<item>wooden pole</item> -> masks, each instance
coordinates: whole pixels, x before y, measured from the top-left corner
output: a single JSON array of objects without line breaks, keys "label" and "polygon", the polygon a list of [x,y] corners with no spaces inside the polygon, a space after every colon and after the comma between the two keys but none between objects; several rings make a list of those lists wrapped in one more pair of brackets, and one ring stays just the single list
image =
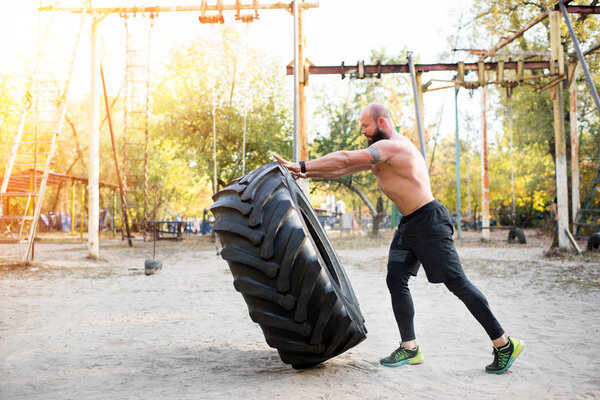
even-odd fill
[{"label": "wooden pole", "polygon": [[116,209],[117,198],[116,196],[116,192],[113,188],[112,208],[112,224],[111,222],[112,228],[112,232],[113,236],[116,236],[116,213],[115,215]]},{"label": "wooden pole", "polygon": [[[558,244],[560,248],[568,248],[569,244],[565,229],[568,229],[568,204],[567,171],[566,144],[564,124],[564,113],[563,84],[560,82],[551,88],[551,96],[553,100],[555,143],[557,198],[558,220]],[[562,74],[564,71],[564,58],[563,49],[561,41],[560,28],[561,15],[559,11],[550,11],[550,28],[551,50],[552,55],[551,64],[551,72]]]},{"label": "wooden pole", "polygon": [[423,150],[423,154],[426,154],[426,140],[425,136],[424,113],[423,87],[422,81],[423,72],[421,71],[417,71],[415,76],[417,88],[417,94],[420,112],[419,115],[421,130],[421,134],[424,145]]},{"label": "wooden pole", "polygon": [[[293,1],[294,30],[294,152],[293,157],[295,162],[308,159],[308,149],[305,88],[308,82],[308,72],[306,67],[304,35],[303,28],[303,22],[304,8],[300,6],[305,2]],[[308,180],[300,180],[299,185],[307,196],[309,193],[309,185]]]},{"label": "wooden pole", "polygon": [[510,146],[510,155],[511,177],[512,201],[512,215],[513,223],[517,224],[516,223],[516,204],[515,191],[514,168],[514,159],[513,155],[514,151],[513,142],[513,123],[512,100],[512,87],[508,91],[508,112],[509,124]]},{"label": "wooden pole", "polygon": [[412,53],[409,52],[407,55],[409,68],[410,73],[412,82],[415,107],[416,120],[417,124],[420,148],[423,158],[427,161],[425,144],[424,133],[423,121],[422,114],[422,87],[421,78],[422,72],[416,73],[414,62],[412,57]]},{"label": "wooden pole", "polygon": [[574,233],[577,230],[575,225],[580,208],[580,184],[579,161],[579,144],[577,124],[576,81],[575,75],[577,63],[575,62],[570,62],[569,65],[570,93],[569,97],[570,103],[570,117],[571,163],[571,175],[572,197],[571,201],[572,213],[572,229]]},{"label": "wooden pole", "polygon": [[458,107],[458,99],[459,89],[458,86],[455,90],[455,139],[456,161],[456,174],[457,196],[457,218],[456,216],[457,224],[457,236],[459,240],[461,236],[461,193],[460,170],[460,153],[459,130]]},{"label": "wooden pole", "polygon": [[298,47],[299,79],[298,87],[299,107],[299,131],[298,135],[299,139],[299,154],[301,160],[308,160],[308,149],[307,126],[306,98],[305,89],[308,84],[308,71],[306,67],[305,45],[304,22],[304,9],[301,7],[298,8]]},{"label": "wooden pole", "polygon": [[93,15],[91,26],[91,36],[90,40],[91,44],[90,97],[89,115],[90,121],[89,160],[88,197],[88,257],[95,259],[99,257],[99,119],[99,106],[98,102],[99,92],[99,57],[98,34],[99,20]]},{"label": "wooden pole", "polygon": [[82,182],[81,187],[81,199],[80,206],[81,204],[80,223],[80,238],[83,238],[85,210],[85,197],[86,189],[84,184]]},{"label": "wooden pole", "polygon": [[216,135],[217,134],[216,129],[216,114],[217,104],[216,99],[213,103],[212,115],[213,129],[213,194],[216,194],[218,190],[217,167],[217,161],[216,142],[217,138]]},{"label": "wooden pole", "polygon": [[482,177],[482,207],[481,211],[482,219],[482,232],[481,240],[490,241],[490,229],[489,206],[489,180],[488,159],[487,136],[486,106],[487,86],[484,85],[481,87],[482,91],[482,148],[481,157],[482,169],[481,173]]},{"label": "wooden pole", "polygon": [[75,182],[73,179],[71,182],[71,231],[71,235],[75,234],[75,198],[76,195]]},{"label": "wooden pole", "polygon": [[[100,74],[102,83],[104,103],[106,110],[106,118],[108,122],[112,148],[113,152],[113,157],[119,188],[122,210],[122,223],[124,226],[127,237],[129,247],[132,247],[132,239],[128,218],[126,198],[125,192],[119,166],[116,145],[115,141],[110,108],[107,93],[104,74],[102,66],[100,64]],[[113,223],[113,235],[114,233],[114,221]],[[114,209],[113,211],[113,220],[114,218]],[[114,190],[113,192],[113,198],[114,196]]]},{"label": "wooden pole", "polygon": [[294,121],[293,162],[299,162],[300,160],[300,112],[300,79],[301,74],[300,53],[300,19],[300,15],[297,1],[293,1],[294,34],[294,58],[293,62],[294,66],[293,70],[294,84]]}]

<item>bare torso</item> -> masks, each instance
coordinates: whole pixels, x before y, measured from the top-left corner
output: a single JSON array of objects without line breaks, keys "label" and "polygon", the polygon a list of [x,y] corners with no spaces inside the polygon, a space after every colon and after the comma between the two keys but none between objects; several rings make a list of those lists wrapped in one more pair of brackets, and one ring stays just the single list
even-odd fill
[{"label": "bare torso", "polygon": [[403,215],[407,215],[433,200],[430,184],[426,163],[418,149],[407,139],[396,133],[392,138],[385,141],[386,152],[389,151],[392,155],[384,161],[372,166],[371,168],[377,179],[378,184],[383,193],[392,200]]}]

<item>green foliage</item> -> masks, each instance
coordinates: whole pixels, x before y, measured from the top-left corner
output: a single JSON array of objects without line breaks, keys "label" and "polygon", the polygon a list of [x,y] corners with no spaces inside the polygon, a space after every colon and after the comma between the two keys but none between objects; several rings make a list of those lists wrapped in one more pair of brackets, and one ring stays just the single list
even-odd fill
[{"label": "green foliage", "polygon": [[[193,176],[192,182],[211,182],[213,175],[213,105],[215,110],[216,128],[217,177],[220,187],[243,174],[243,138],[244,114],[246,114],[246,149],[245,172],[271,161],[271,154],[275,152],[291,158],[292,136],[291,112],[285,86],[285,77],[273,62],[244,42],[237,31],[230,27],[222,27],[218,37],[196,42],[186,47],[175,50],[167,63],[169,67],[158,86],[154,97],[152,130],[157,160],[151,174],[166,187],[182,187],[190,184],[189,178]],[[211,191],[186,195],[180,190],[178,195],[199,207],[207,207],[210,203]],[[174,174],[164,175],[169,167],[174,167]]]},{"label": "green foliage", "polygon": [[[555,194],[554,162],[555,152],[553,105],[549,90],[538,92],[526,85],[515,88],[512,97],[513,107],[515,162],[515,186],[518,208],[532,216],[533,210],[540,212],[545,208],[546,204]],[[523,2],[515,0],[479,0],[474,2],[464,27],[469,33],[461,35],[470,43],[459,47],[483,48],[487,49],[498,43],[507,33],[521,28],[528,22],[554,5],[556,1],[542,0]],[[576,73],[577,83],[577,125],[580,143],[581,199],[590,191],[600,157],[599,115],[591,99],[590,91],[582,77],[579,66]],[[499,180],[503,180],[507,171],[503,158],[507,156],[506,150],[509,118],[505,117],[503,135],[497,148],[490,148],[490,178],[491,210],[505,209],[507,205],[506,185],[494,186]],[[549,20],[545,19],[527,32],[522,37],[503,48],[501,52],[537,51],[550,52]],[[569,14],[581,48],[585,50],[600,39],[600,20],[593,15]],[[600,83],[600,58],[596,53],[585,57],[597,88]],[[566,84],[563,93],[565,101],[566,133],[567,152],[570,171],[570,127],[569,106],[569,93]],[[561,24],[561,34],[566,54],[574,54],[574,48],[565,23]],[[504,99],[494,109],[496,115],[504,115],[507,105],[505,89],[493,86],[493,90]],[[506,55],[496,55],[497,59],[509,59]],[[531,74],[539,74],[548,71],[532,71]],[[499,199],[494,197],[497,191],[502,194]],[[494,161],[494,153],[501,157]],[[530,80],[530,83],[542,81]]]}]

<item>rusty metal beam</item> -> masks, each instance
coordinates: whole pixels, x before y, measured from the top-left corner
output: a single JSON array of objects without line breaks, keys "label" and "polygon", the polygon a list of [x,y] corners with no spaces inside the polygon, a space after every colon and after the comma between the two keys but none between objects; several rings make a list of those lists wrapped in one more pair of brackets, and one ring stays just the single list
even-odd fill
[{"label": "rusty metal beam", "polygon": [[[572,6],[567,6],[566,9],[568,13],[579,14],[600,14],[600,6],[585,6],[576,5]],[[555,9],[559,9],[558,4]]]},{"label": "rusty metal beam", "polygon": [[[338,66],[311,66],[307,69],[311,75],[334,74],[338,74],[349,75],[357,71],[357,65],[342,65]],[[379,73],[410,73],[408,64],[388,64],[386,65],[364,65],[364,75],[376,75]],[[415,64],[415,70],[419,72],[450,71],[454,71],[458,70],[458,63],[440,63],[436,64]],[[523,68],[528,70],[537,69],[549,69],[550,65],[549,61],[524,61]],[[504,70],[516,70],[518,67],[518,62],[514,61],[504,62]],[[498,67],[498,62],[485,62],[485,70],[496,70]],[[473,63],[464,63],[464,69],[476,71],[478,68],[478,62]],[[293,66],[287,66],[287,75],[293,75]]]},{"label": "rusty metal beam", "polygon": [[[543,20],[548,17],[548,12],[546,11],[526,24],[524,27],[518,30],[507,38],[501,41],[483,55],[483,59],[494,56],[498,50],[504,47],[509,44],[513,41],[521,36],[528,30]],[[565,5],[571,2],[573,0],[565,0],[564,3]]]},{"label": "rusty metal beam", "polygon": [[[219,7],[217,4],[207,5],[203,9],[202,5],[194,6],[151,6],[129,7],[96,7],[89,9],[86,7],[61,7],[47,6],[38,8],[39,11],[65,11],[75,13],[82,13],[80,12],[109,14],[113,13],[122,14],[156,14],[166,12],[185,12],[220,11],[254,10],[258,9],[262,10],[279,9],[291,10],[293,3],[286,3],[279,2],[270,4],[260,4],[256,7],[252,4],[224,4]],[[299,2],[297,7],[305,9],[320,7],[318,3],[309,3]]]}]

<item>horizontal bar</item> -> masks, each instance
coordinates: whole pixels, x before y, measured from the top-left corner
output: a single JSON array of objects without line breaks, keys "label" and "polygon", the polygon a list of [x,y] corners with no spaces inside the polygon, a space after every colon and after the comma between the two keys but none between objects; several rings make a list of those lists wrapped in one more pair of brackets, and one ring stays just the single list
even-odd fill
[{"label": "horizontal bar", "polygon": [[0,239],[0,244],[25,244],[27,243],[27,239]]},{"label": "horizontal bar", "polygon": [[[566,9],[568,13],[580,14],[600,14],[600,6],[590,6],[577,5],[573,6],[566,6]],[[558,6],[555,8],[558,10]]]},{"label": "horizontal bar", "polygon": [[16,221],[33,220],[33,217],[31,216],[13,216],[3,215],[5,216],[0,216],[0,221]]},{"label": "horizontal bar", "polygon": [[35,192],[7,192],[5,193],[0,193],[0,197],[35,197],[39,196],[39,193]]},{"label": "horizontal bar", "polygon": [[[153,13],[157,14],[161,12],[202,12],[202,6],[167,6],[161,7],[157,6],[139,7],[105,8],[94,8],[90,11],[87,7],[61,7],[47,6],[38,8],[38,11],[66,11],[74,13],[80,13],[84,12],[89,13],[105,13],[103,14],[115,13],[122,14]],[[257,8],[260,10],[279,9],[292,10],[292,3],[283,3],[279,2],[271,4],[259,4]],[[305,9],[314,8],[318,8],[320,3],[307,3],[299,2],[298,6]],[[224,11],[237,11],[238,7],[234,4],[223,4],[221,9]],[[241,4],[239,7],[240,10],[254,10],[253,4]],[[214,5],[206,5],[205,11],[220,11],[215,3]]]},{"label": "horizontal bar", "polygon": [[[385,65],[364,65],[364,75],[382,73],[409,73],[409,69],[408,64],[389,64]],[[309,73],[314,75],[325,74],[339,74],[343,73],[349,75],[357,69],[356,65],[342,65],[338,66],[309,66]],[[418,72],[449,71],[455,71],[459,68],[457,63],[441,63],[437,64],[416,64],[414,69]],[[549,69],[550,65],[549,61],[524,61],[523,68],[528,70],[537,69]],[[504,62],[504,70],[517,70],[517,62],[512,61],[510,62]],[[485,62],[485,70],[496,70],[498,67],[498,62]],[[478,63],[465,63],[465,70],[477,70]],[[293,75],[293,66],[287,66],[287,75]]]}]

